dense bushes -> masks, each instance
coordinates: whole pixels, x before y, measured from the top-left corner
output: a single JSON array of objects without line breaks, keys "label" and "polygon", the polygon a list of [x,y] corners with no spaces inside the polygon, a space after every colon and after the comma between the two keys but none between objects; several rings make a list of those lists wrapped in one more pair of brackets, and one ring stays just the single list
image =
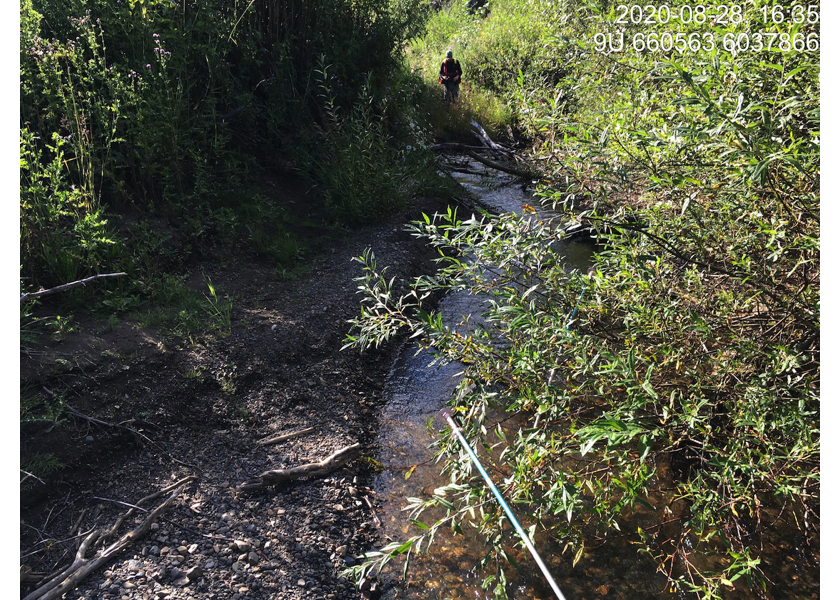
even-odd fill
[{"label": "dense bushes", "polygon": [[[515,413],[528,423],[516,436],[501,436],[499,462],[512,501],[528,503],[533,519],[579,556],[597,537],[623,531],[634,514],[633,540],[675,587],[713,598],[742,585],[757,597],[776,582],[767,569],[764,522],[777,517],[806,545],[818,525],[819,471],[819,188],[820,177],[819,56],[812,52],[723,52],[724,34],[763,31],[791,36],[819,32],[818,22],[765,27],[761,6],[745,10],[743,22],[719,27],[717,51],[600,53],[594,35],[614,27],[611,10],[555,3],[561,14],[543,41],[563,62],[563,71],[538,69],[502,90],[509,60],[490,61],[482,80],[505,96],[535,145],[546,175],[538,192],[559,216],[506,215],[459,221],[450,215],[417,225],[417,231],[458,260],[445,259],[438,277],[415,281],[413,294],[395,299],[388,284],[368,263],[364,317],[357,322],[353,343],[365,347],[407,326],[444,357],[465,363],[465,380],[453,404],[474,438],[483,441],[495,410]],[[471,522],[497,541],[505,517],[482,504],[489,496],[456,443],[445,435],[441,446],[453,484],[426,502],[414,502],[412,517],[433,504],[445,508],[449,517],[436,525]],[[491,294],[486,316],[491,332],[451,330],[418,308],[426,291],[462,287]],[[517,30],[514,6],[532,12],[539,2],[498,1],[485,22],[466,20],[462,54],[466,73],[471,44],[481,45],[490,32],[506,45]],[[564,238],[562,220],[592,226],[601,244],[592,276],[568,271],[555,242]],[[384,559],[407,552],[412,544],[393,544]],[[645,33],[670,31],[662,26],[645,28]],[[428,530],[411,541],[426,541]]]},{"label": "dense bushes", "polygon": [[[366,119],[375,126],[367,134],[387,153],[368,153],[363,161],[389,160],[411,141],[395,142],[382,117],[381,102],[389,93],[402,42],[420,28],[426,5],[418,0],[240,2],[217,0],[192,0],[176,3],[167,0],[81,1],[24,0],[21,4],[21,242],[23,286],[54,285],[85,273],[118,268],[119,258],[128,258],[113,245],[103,210],[131,206],[144,213],[164,214],[178,223],[192,223],[198,216],[237,206],[256,162],[278,156],[306,156],[308,140],[321,131],[337,130],[335,118],[327,117],[315,71],[324,56],[335,78],[330,92],[336,115],[354,114],[362,92],[370,102]],[[309,174],[319,165],[296,164]],[[366,217],[354,213],[347,218],[355,223]]]}]

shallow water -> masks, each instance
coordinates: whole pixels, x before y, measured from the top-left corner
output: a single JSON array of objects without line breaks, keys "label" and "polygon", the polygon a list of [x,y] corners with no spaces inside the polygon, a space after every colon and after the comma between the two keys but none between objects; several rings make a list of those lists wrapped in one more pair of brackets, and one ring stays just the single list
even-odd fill
[{"label": "shallow water", "polygon": [[[382,508],[381,517],[383,534],[386,539],[404,539],[419,531],[407,522],[406,515],[401,510],[408,496],[428,497],[434,488],[449,483],[433,460],[433,452],[429,447],[435,437],[428,427],[439,429],[446,426],[437,415],[449,399],[459,380],[461,364],[428,367],[435,357],[429,349],[419,352],[409,342],[403,350],[394,365],[385,389],[387,404],[382,413],[378,442],[380,453],[378,459],[385,467],[374,483]],[[493,598],[492,593],[481,590],[481,581],[486,574],[477,574],[473,568],[486,552],[484,541],[476,534],[454,535],[446,531],[438,535],[432,550],[433,555],[413,559],[407,589],[392,597],[415,598]],[[521,212],[524,204],[535,204],[531,196],[519,187],[506,185],[506,178],[456,174],[463,186],[480,197],[481,203],[495,212],[512,211]],[[525,556],[513,547],[515,536],[512,532],[510,553],[523,565],[521,569],[505,568],[509,583],[508,587],[511,597],[552,598],[552,593],[529,556]],[[483,308],[483,299],[465,292],[447,294],[438,307],[448,325],[455,326],[468,314],[474,326]],[[584,270],[590,265],[591,247],[581,244],[569,244],[566,255],[572,267]],[[558,548],[543,547],[543,558],[550,568],[557,568],[569,558],[560,558]],[[413,468],[411,476],[407,481],[404,474]],[[473,163],[470,168],[477,170],[481,167]]]},{"label": "shallow water", "polygon": [[[433,452],[429,447],[435,439],[434,431],[446,427],[438,412],[445,406],[457,384],[462,367],[458,364],[429,367],[434,357],[428,349],[418,353],[415,345],[407,343],[394,365],[385,388],[387,403],[382,411],[378,438],[379,460],[384,466],[374,485],[380,504],[382,541],[401,541],[419,533],[402,510],[408,497],[429,498],[434,489],[449,482],[433,459]],[[554,542],[538,532],[536,546],[567,600],[601,598],[622,598],[671,599],[692,596],[668,592],[665,576],[655,572],[654,561],[637,553],[626,537],[614,536],[598,548],[588,549],[573,568],[571,552],[565,554]],[[494,598],[492,592],[481,590],[481,581],[495,569],[478,572],[474,568],[488,550],[482,538],[466,529],[466,535],[455,535],[447,530],[438,534],[429,555],[413,557],[405,589],[389,589],[385,598],[430,599]],[[765,570],[773,585],[766,598],[819,598],[819,539],[812,539],[810,550],[796,529],[781,518],[764,538],[774,554],[764,554]],[[481,202],[495,212],[512,211],[521,212],[523,204],[537,205],[529,194],[503,177],[455,174],[463,186],[481,198]],[[507,591],[510,598],[551,599],[555,597],[531,557],[515,548],[517,537],[511,526],[507,528],[508,554],[516,560],[518,567],[504,566],[508,582]],[[482,310],[483,300],[464,291],[447,295],[439,304],[445,323],[455,326],[468,314],[473,324]],[[585,271],[590,264],[592,248],[588,245],[571,243],[562,248],[570,267]],[[662,488],[670,487],[671,475],[668,465],[658,465]],[[737,600],[761,597],[746,590],[736,590],[725,596]],[[651,515],[637,514],[628,532],[650,523]],[[523,506],[512,507],[525,529],[531,524]],[[649,499],[654,505],[661,504],[665,495],[656,493]],[[400,561],[390,574],[396,579],[402,570]],[[474,162],[469,170],[482,170]],[[404,476],[412,469],[409,480]]]}]

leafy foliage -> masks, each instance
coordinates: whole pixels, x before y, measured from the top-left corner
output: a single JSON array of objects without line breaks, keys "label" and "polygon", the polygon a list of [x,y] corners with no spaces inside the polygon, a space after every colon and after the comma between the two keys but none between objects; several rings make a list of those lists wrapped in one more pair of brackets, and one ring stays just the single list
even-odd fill
[{"label": "leafy foliage", "polygon": [[[768,581],[762,558],[762,522],[784,506],[805,538],[814,530],[819,492],[819,58],[811,52],[651,52],[599,53],[592,40],[611,14],[612,3],[590,3],[576,11],[570,3],[553,3],[560,15],[541,39],[562,61],[563,71],[524,64],[505,95],[531,136],[545,173],[538,194],[555,213],[470,217],[439,215],[417,224],[413,231],[441,249],[439,274],[414,281],[408,294],[397,295],[368,255],[360,286],[366,297],[348,343],[365,349],[406,328],[425,346],[435,347],[441,359],[463,362],[466,376],[453,403],[475,441],[484,441],[496,413],[514,413],[529,424],[502,439],[497,468],[504,472],[510,501],[528,503],[536,526],[545,527],[579,557],[586,545],[639,521],[635,542],[676,587],[712,598],[743,584],[760,596]],[[453,483],[446,519],[409,541],[417,544],[446,522],[470,522],[483,530],[492,544],[504,524],[500,513],[470,514],[489,498],[456,443],[444,433],[440,449]],[[483,328],[469,323],[450,329],[422,303],[431,291],[463,288],[488,296]],[[571,222],[591,228],[600,246],[591,275],[568,271],[561,246]],[[497,2],[486,22],[465,21],[464,48],[487,35],[504,45],[513,7],[534,11],[540,2]],[[745,10],[743,22],[722,27],[722,34],[764,28],[760,5]],[[495,90],[510,77],[501,51],[482,77]],[[439,500],[411,502],[413,519]],[[813,32],[819,24],[790,25],[788,34]],[[387,560],[410,550],[400,545],[384,555]]]}]

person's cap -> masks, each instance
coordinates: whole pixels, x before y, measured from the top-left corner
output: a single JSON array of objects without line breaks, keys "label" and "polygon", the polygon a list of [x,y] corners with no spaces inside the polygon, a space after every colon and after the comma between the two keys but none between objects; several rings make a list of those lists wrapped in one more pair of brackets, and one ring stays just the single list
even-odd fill
[{"label": "person's cap", "polygon": [[453,57],[453,53],[450,49],[449,51],[447,51],[446,56],[447,58],[451,58]]}]

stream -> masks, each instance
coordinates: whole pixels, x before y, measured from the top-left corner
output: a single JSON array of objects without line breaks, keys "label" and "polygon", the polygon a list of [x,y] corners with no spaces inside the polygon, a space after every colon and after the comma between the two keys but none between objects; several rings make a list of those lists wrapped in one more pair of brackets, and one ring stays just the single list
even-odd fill
[{"label": "stream", "polygon": [[[401,541],[419,533],[402,510],[408,497],[428,498],[435,488],[448,484],[448,477],[440,474],[440,464],[434,462],[430,446],[436,437],[429,429],[440,430],[446,426],[438,414],[448,401],[459,380],[461,364],[429,366],[435,356],[428,349],[418,353],[416,345],[408,341],[393,366],[384,391],[386,403],[382,411],[377,444],[379,451],[377,459],[385,467],[373,483],[381,508],[379,513],[383,543]],[[535,546],[568,600],[602,598],[625,598],[668,599],[693,597],[687,594],[669,592],[666,576],[654,572],[654,561],[638,554],[627,538],[617,535],[598,548],[587,549],[573,568],[571,552],[562,553],[562,548],[544,534],[537,533]],[[482,579],[496,570],[491,565],[481,572],[475,567],[488,550],[483,539],[465,528],[465,535],[455,535],[446,527],[436,537],[430,553],[412,557],[408,580],[403,589],[389,588],[383,598],[430,599],[494,598],[492,590],[482,590]],[[522,204],[539,205],[522,188],[496,173],[478,174],[484,168],[477,163],[470,163],[470,174],[454,173],[455,178],[493,212],[522,211]],[[507,594],[511,598],[551,599],[555,597],[530,555],[516,547],[516,534],[508,526],[506,550],[518,566],[503,565],[507,580]],[[468,314],[474,323],[483,309],[483,299],[464,291],[444,296],[438,307],[446,324],[455,327]],[[570,269],[587,270],[591,263],[592,245],[568,242],[562,249]],[[807,586],[809,592],[783,585],[777,598],[819,598],[819,583],[811,581]],[[778,563],[789,572],[782,579],[795,582],[801,574],[791,555],[780,554]],[[523,505],[514,505],[513,510],[526,529],[531,524]],[[401,575],[402,559],[395,559],[389,574],[395,578]],[[671,478],[668,464],[656,465],[663,479]],[[726,598],[755,597],[736,592]],[[410,478],[404,476],[413,467]]]}]

